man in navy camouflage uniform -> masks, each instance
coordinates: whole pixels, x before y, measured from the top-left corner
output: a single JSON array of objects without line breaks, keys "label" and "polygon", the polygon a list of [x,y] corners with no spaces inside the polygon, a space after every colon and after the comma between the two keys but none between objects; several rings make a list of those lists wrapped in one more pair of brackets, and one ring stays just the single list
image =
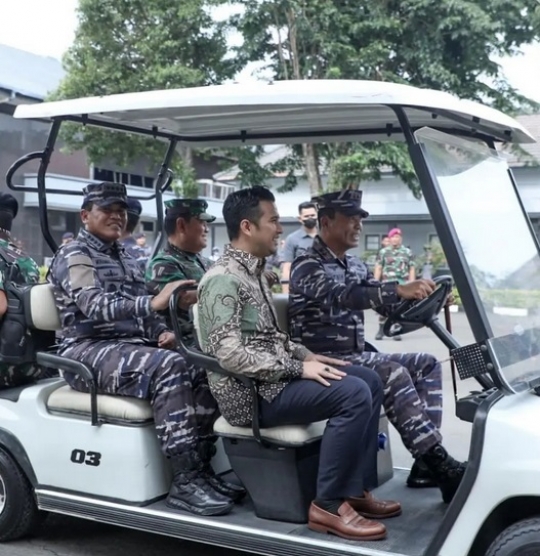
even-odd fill
[{"label": "man in navy camouflage uniform", "polygon": [[[104,393],[148,399],[153,407],[156,430],[164,453],[171,461],[174,477],[167,501],[167,505],[202,515],[218,515],[231,511],[233,500],[217,491],[217,479],[208,473],[209,462],[199,450],[201,442],[213,436],[213,424],[217,416],[217,404],[208,389],[204,370],[190,366],[174,348],[176,340],[159,313],[167,308],[173,289],[186,282],[178,281],[170,283],[156,296],[147,295],[143,276],[135,260],[126,253],[119,241],[126,224],[128,204],[125,185],[106,182],[87,186],[81,212],[83,227],[76,240],[61,248],[56,254],[51,265],[50,277],[62,324],[59,355],[86,363],[93,369],[100,391]],[[86,384],[76,376],[66,374],[66,380],[76,390],[87,391]]]},{"label": "man in navy camouflage uniform", "polygon": [[319,196],[313,200],[318,203],[319,233],[309,251],[295,260],[291,268],[289,312],[291,338],[311,349],[370,368],[378,372],[384,384],[384,406],[389,419],[399,432],[405,445],[416,459],[407,482],[411,487],[440,486],[445,503],[450,501],[458,487],[464,472],[464,465],[454,460],[441,445],[442,397],[441,366],[433,356],[423,353],[397,354],[384,354],[364,351],[364,310],[372,308],[388,316],[392,306],[402,299],[424,299],[434,290],[435,284],[428,280],[418,280],[400,285],[394,282],[378,283],[361,259],[345,254],[347,250],[358,246],[362,225],[361,220],[369,215],[361,207],[361,191],[344,190]]},{"label": "man in navy camouflage uniform", "polygon": [[[207,244],[208,224],[214,221],[215,217],[206,212],[208,205],[206,201],[198,199],[173,199],[165,203],[165,209],[164,230],[167,237],[167,245],[149,262],[146,272],[146,280],[147,288],[150,294],[157,295],[169,282],[177,280],[193,280],[198,282],[214,262],[200,254]],[[187,310],[179,309],[177,314],[184,341],[189,344],[193,344],[193,325]],[[197,291],[184,293],[183,304],[188,307],[197,302]],[[168,320],[170,315],[167,313],[163,315]]]},{"label": "man in navy camouflage uniform", "polygon": [[128,254],[130,254],[137,262],[143,273],[149,258],[145,249],[137,243],[136,237],[134,235],[134,231],[138,224],[142,210],[142,206],[138,199],[128,197],[127,202],[128,206],[127,211],[127,223],[120,242]]}]

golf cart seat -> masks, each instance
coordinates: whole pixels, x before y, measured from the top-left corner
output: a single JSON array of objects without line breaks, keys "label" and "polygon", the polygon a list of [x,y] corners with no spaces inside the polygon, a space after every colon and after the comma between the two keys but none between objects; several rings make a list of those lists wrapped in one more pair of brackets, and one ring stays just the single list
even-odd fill
[{"label": "golf cart seat", "polygon": [[[99,420],[111,423],[132,426],[147,424],[153,420],[153,413],[149,402],[135,398],[97,394],[96,399],[96,407]],[[56,331],[60,329],[61,325],[53,294],[51,285],[46,283],[36,285],[30,290],[27,315],[27,320],[33,329],[41,331]],[[50,394],[46,403],[48,411],[55,414],[67,414],[83,417],[92,418],[91,394],[76,391],[67,385],[63,385]],[[60,371],[76,370],[77,363],[67,359],[51,353],[38,353],[38,362],[52,367],[56,365]]]}]

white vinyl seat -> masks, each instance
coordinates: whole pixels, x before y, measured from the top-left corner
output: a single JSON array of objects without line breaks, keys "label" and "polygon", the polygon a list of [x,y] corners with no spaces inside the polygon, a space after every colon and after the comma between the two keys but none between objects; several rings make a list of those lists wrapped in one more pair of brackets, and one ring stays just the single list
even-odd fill
[{"label": "white vinyl seat", "polygon": [[[153,421],[153,413],[149,402],[135,398],[109,395],[97,395],[97,401],[98,413],[101,421],[130,425],[146,424]],[[60,320],[53,293],[51,284],[45,283],[34,286],[30,292],[29,315],[29,323],[35,330],[56,331],[61,327]],[[91,398],[90,394],[76,391],[66,384],[55,390],[50,394],[46,404],[49,411],[55,414],[68,414],[90,418],[91,414],[90,403]]]},{"label": "white vinyl seat", "polygon": [[[264,429],[260,429],[261,437],[267,440],[273,441],[281,445],[291,447],[305,445],[318,440],[322,437],[326,426],[327,420],[306,425],[284,426],[275,427]],[[241,439],[253,439],[253,433],[251,427],[240,427],[231,425],[221,416],[214,425],[214,430],[217,435],[228,438]]]},{"label": "white vinyl seat", "polygon": [[[97,402],[98,413],[101,420],[112,423],[130,424],[135,425],[148,423],[153,421],[153,414],[151,406],[148,401],[135,398],[112,395],[97,395]],[[47,408],[52,413],[77,415],[90,418],[91,414],[90,401],[90,394],[74,391],[69,385],[65,385],[52,392],[47,401]]]}]

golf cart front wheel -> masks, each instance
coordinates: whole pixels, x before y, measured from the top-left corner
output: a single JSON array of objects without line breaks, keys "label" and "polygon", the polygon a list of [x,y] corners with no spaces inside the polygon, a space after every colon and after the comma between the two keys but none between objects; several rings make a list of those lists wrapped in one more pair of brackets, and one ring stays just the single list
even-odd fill
[{"label": "golf cart front wheel", "polygon": [[0,542],[15,540],[30,534],[41,524],[45,515],[40,512],[36,505],[31,484],[9,453],[0,448]]},{"label": "golf cart front wheel", "polygon": [[518,522],[504,530],[494,541],[485,556],[540,556],[540,518],[533,518]]}]

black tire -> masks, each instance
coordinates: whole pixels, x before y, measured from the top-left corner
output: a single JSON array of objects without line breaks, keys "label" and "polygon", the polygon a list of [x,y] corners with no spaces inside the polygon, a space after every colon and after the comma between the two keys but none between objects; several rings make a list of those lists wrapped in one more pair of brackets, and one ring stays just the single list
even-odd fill
[{"label": "black tire", "polygon": [[494,541],[485,556],[540,556],[540,518],[533,518],[518,522],[504,530]]},{"label": "black tire", "polygon": [[4,449],[0,448],[0,542],[15,540],[33,533],[37,529],[44,519],[46,514],[40,512],[35,502],[32,486],[13,458]]}]

